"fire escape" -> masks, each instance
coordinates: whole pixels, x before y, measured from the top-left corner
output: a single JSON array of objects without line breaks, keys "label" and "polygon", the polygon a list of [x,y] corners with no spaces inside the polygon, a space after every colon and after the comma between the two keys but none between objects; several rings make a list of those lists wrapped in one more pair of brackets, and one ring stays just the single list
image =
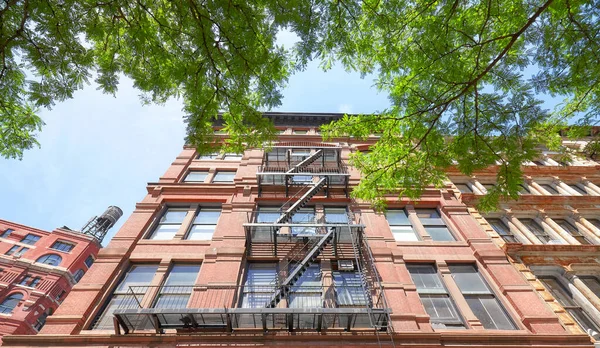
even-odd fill
[{"label": "fire escape", "polygon": [[[317,194],[327,197],[333,194],[347,198],[349,174],[341,159],[341,148],[328,144],[289,143],[276,145],[272,151],[266,153],[257,174],[259,196],[286,200],[283,205],[248,213],[248,222],[244,224],[247,256],[255,260],[279,260],[278,271],[274,269],[267,282],[253,283],[248,279],[235,286],[210,286],[167,289],[161,288],[130,289],[131,295],[115,313],[115,328],[118,333],[122,329],[127,333],[141,330],[155,329],[158,334],[167,329],[198,332],[233,332],[242,330],[287,331],[343,331],[370,330],[390,332],[390,313],[369,245],[363,237],[364,226],[357,215],[347,210],[318,218],[302,211]],[[304,286],[321,257],[331,259],[336,271],[331,271],[333,281]],[[191,294],[187,302],[147,309],[150,299],[162,293]]]}]

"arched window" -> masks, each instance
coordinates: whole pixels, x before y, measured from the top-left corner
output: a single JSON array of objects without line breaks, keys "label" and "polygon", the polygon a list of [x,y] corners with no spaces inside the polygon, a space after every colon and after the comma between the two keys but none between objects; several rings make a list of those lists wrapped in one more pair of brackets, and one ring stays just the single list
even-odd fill
[{"label": "arched window", "polygon": [[39,332],[44,325],[45,325],[47,317],[53,313],[52,309],[48,309],[48,310],[41,314],[36,321],[35,325],[34,323],[34,328]]},{"label": "arched window", "polygon": [[14,293],[10,295],[0,304],[0,313],[7,314],[13,313],[12,312],[19,302],[19,301],[23,299],[23,294],[21,293]]},{"label": "arched window", "polygon": [[47,264],[53,266],[57,266],[61,263],[62,259],[63,258],[58,255],[54,254],[48,254],[42,256],[35,261],[37,262]]},{"label": "arched window", "polygon": [[78,283],[81,279],[83,276],[85,272],[81,269],[80,269],[76,271],[73,277],[74,277],[76,283]]}]

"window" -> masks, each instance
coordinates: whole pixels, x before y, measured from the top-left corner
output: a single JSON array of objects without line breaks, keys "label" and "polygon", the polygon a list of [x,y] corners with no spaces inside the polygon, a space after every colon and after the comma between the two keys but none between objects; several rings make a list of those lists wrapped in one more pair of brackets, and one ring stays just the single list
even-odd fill
[{"label": "window", "polygon": [[277,275],[276,264],[272,263],[250,263],[247,268],[246,279],[243,289],[242,302],[242,308],[257,308],[266,307],[266,306],[275,290],[275,282]]},{"label": "window", "polygon": [[456,183],[455,185],[460,192],[465,193],[471,193],[473,192],[469,186],[465,183]]},{"label": "window", "polygon": [[521,184],[520,184],[518,188],[518,190],[519,194],[524,195],[531,194],[531,191],[525,185]]},{"label": "window", "polygon": [[11,247],[5,254],[6,255],[11,255],[15,253],[20,247],[21,246],[15,245]]},{"label": "window", "polygon": [[600,219],[589,218],[588,220],[587,218],[588,221],[598,229],[600,229]]},{"label": "window", "polygon": [[223,157],[223,160],[236,161],[240,161],[242,158],[243,157],[242,154],[229,153],[225,153]]},{"label": "window", "polygon": [[585,189],[581,188],[578,184],[568,184],[568,186],[574,190],[582,195],[588,195],[588,193]]},{"label": "window", "polygon": [[84,262],[87,267],[90,268],[93,264],[94,263],[94,259],[92,255],[89,255]]},{"label": "window", "polygon": [[579,230],[579,229],[571,224],[571,223],[564,219],[553,219],[559,226],[574,238],[581,244],[592,244]]},{"label": "window", "polygon": [[198,155],[197,159],[198,158],[200,160],[211,160],[216,159],[219,154],[217,153],[210,153],[208,154]]},{"label": "window", "polygon": [[[292,216],[291,221],[292,224],[315,224],[315,215],[314,208],[301,208]],[[316,227],[292,227],[291,230],[292,235],[296,236],[311,235],[316,235]]]},{"label": "window", "polygon": [[501,305],[494,294],[473,265],[449,265],[452,276],[472,311],[486,329],[498,329],[511,330],[516,328]]},{"label": "window", "polygon": [[32,275],[25,275],[21,280],[19,283],[19,285],[21,285],[35,288],[39,283],[41,281],[41,277],[38,276],[34,277],[30,276]]},{"label": "window", "polygon": [[482,184],[482,185],[486,190],[488,192],[492,191],[495,186],[495,184]]},{"label": "window", "polygon": [[591,291],[598,297],[600,297],[600,282],[598,278],[593,276],[579,276],[580,279],[589,289]]},{"label": "window", "polygon": [[188,208],[168,208],[164,213],[161,218],[158,224],[155,228],[149,239],[156,240],[169,240],[173,238],[181,227],[182,223],[188,212]]},{"label": "window", "polygon": [[160,289],[154,308],[167,308],[171,309],[180,308],[186,308],[194,285],[200,269],[200,265],[174,265],[171,269],[164,284]]},{"label": "window", "polygon": [[51,314],[51,310],[49,309],[40,315],[33,326],[34,327],[36,331],[40,331],[45,324],[46,322],[47,317]]},{"label": "window", "polygon": [[232,183],[236,174],[236,172],[230,171],[218,171],[213,178],[212,182],[215,183]]},{"label": "window", "polygon": [[66,293],[66,290],[61,290],[55,298],[56,301],[60,303],[61,301],[62,303],[63,298]]},{"label": "window", "polygon": [[31,287],[35,287],[33,288],[37,287],[37,286],[41,280],[41,277],[37,276],[33,278],[29,285]]},{"label": "window", "polygon": [[32,277],[29,275],[25,275],[21,280],[19,283],[19,285],[28,286],[28,285],[30,282]]},{"label": "window", "polygon": [[18,252],[16,252],[14,256],[20,257],[21,256],[27,251],[30,249],[26,247],[22,247]]},{"label": "window", "polygon": [[563,286],[557,278],[550,276],[540,276],[538,278],[545,286],[563,308],[568,312],[584,331],[588,332],[588,334],[592,334],[591,331],[600,332],[600,328],[592,319],[575,301],[572,293],[567,287]]},{"label": "window", "polygon": [[386,213],[386,218],[390,227],[392,233],[396,241],[416,241],[420,240],[419,237],[413,228],[411,223],[408,218],[406,211],[402,209],[389,209]]},{"label": "window", "polygon": [[21,293],[14,293],[10,295],[1,303],[0,304],[0,313],[7,314],[8,314],[12,313],[14,309],[23,298],[23,294]]},{"label": "window", "polygon": [[488,218],[486,219],[492,228],[503,238],[505,242],[512,243],[518,243],[520,242],[514,235],[510,230],[510,229],[501,219],[493,218]]},{"label": "window", "polygon": [[78,269],[73,276],[74,279],[76,283],[78,283],[84,275],[85,273],[82,269]]},{"label": "window", "polygon": [[[320,264],[316,263],[312,263],[290,289],[288,308],[318,308],[322,307],[322,294],[321,271]],[[298,264],[291,264],[289,268],[288,272],[292,272]]]},{"label": "window", "polygon": [[437,209],[415,209],[416,213],[424,227],[427,233],[431,236],[432,240],[437,241],[455,241],[454,236],[450,232]]},{"label": "window", "polygon": [[20,241],[23,243],[33,245],[39,240],[41,239],[41,236],[40,236],[33,234],[28,234]]},{"label": "window", "polygon": [[52,244],[51,248],[59,251],[66,252],[70,252],[74,247],[74,245],[73,244],[62,241],[57,241]]},{"label": "window", "polygon": [[535,160],[532,162],[539,166],[544,166],[547,164],[544,161],[540,160]]},{"label": "window", "polygon": [[332,271],[333,280],[335,291],[337,305],[340,307],[365,307],[368,303],[368,296],[370,295],[363,286],[363,281],[360,272],[356,271],[339,271]]},{"label": "window", "polygon": [[349,218],[348,213],[346,208],[325,207],[324,210],[326,223],[335,224],[345,224],[349,223]]},{"label": "window", "polygon": [[143,298],[158,268],[158,265],[141,265],[137,266],[132,266],[115,289],[110,299],[107,303],[93,326],[93,329],[113,329],[113,312],[118,308],[126,308],[130,305],[138,306],[137,303],[130,303],[127,299],[134,295],[138,298]]},{"label": "window", "polygon": [[298,130],[294,129],[293,132],[293,134],[298,135],[304,135],[308,133],[308,130]]},{"label": "window", "polygon": [[431,323],[433,328],[465,328],[464,324],[457,310],[453,301],[444,285],[440,276],[433,265],[406,265],[409,271],[412,279],[415,284],[422,303],[426,311],[430,315]]},{"label": "window", "polygon": [[540,240],[542,244],[547,244],[552,240],[553,240],[551,236],[545,231],[543,227],[538,224],[535,220],[531,219],[519,219],[520,222],[524,225]]},{"label": "window", "polygon": [[37,259],[36,262],[42,263],[45,264],[52,266],[57,266],[61,263],[62,259],[63,258],[58,255],[54,254],[46,254]]},{"label": "window", "polygon": [[0,236],[0,237],[5,238],[9,237],[14,230],[9,228],[4,231],[3,232]]},{"label": "window", "polygon": [[547,191],[552,195],[558,195],[560,194],[552,185],[548,184],[539,184],[541,187]]},{"label": "window", "polygon": [[190,230],[188,234],[186,239],[191,240],[211,240],[216,227],[216,225],[221,213],[221,209],[217,208],[200,208],[193,222]]},{"label": "window", "polygon": [[190,171],[187,175],[183,181],[187,183],[192,182],[204,182],[208,174],[208,172],[204,171]]},{"label": "window", "polygon": [[295,175],[291,177],[292,183],[297,184],[305,184],[312,183],[313,181],[313,176],[307,175]]}]

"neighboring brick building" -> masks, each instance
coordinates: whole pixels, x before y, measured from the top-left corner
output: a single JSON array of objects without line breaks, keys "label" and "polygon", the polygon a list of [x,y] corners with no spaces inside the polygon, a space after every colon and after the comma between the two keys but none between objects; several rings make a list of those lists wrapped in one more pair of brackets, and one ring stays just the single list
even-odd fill
[{"label": "neighboring brick building", "polygon": [[456,172],[450,173],[450,178],[455,184],[457,196],[470,207],[471,214],[477,219],[493,241],[507,253],[509,259],[530,283],[560,319],[562,324],[571,332],[587,332],[595,341],[600,339],[600,189],[600,165],[581,154],[587,141],[585,139],[575,142],[566,140],[562,143],[572,149],[574,154],[568,163],[560,161],[558,154],[544,150],[541,158],[524,166],[525,182],[522,186],[519,199],[503,203],[498,211],[482,215],[474,207],[479,197],[494,185],[497,168],[491,168],[468,178]]},{"label": "neighboring brick building", "polygon": [[147,194],[111,242],[99,252],[97,261],[37,336],[11,336],[4,338],[7,346],[62,346],[127,347],[210,346],[311,346],[352,347],[376,345],[443,347],[592,347],[589,336],[570,325],[559,308],[522,267],[517,269],[497,242],[499,238],[470,206],[476,195],[464,200],[452,182],[442,189],[428,188],[418,201],[390,197],[387,214],[376,213],[368,204],[350,199],[347,193],[359,182],[360,174],[346,165],[350,152],[366,149],[377,137],[364,141],[349,139],[323,143],[316,127],[342,117],[338,114],[302,114],[266,113],[282,132],[272,151],[248,150],[242,155],[198,155],[194,149],[185,147],[158,182],[148,183]]},{"label": "neighboring brick building", "polygon": [[35,334],[44,326],[47,316],[53,313],[62,302],[70,290],[83,276],[93,263],[100,248],[99,242],[93,237],[63,228],[49,232],[6,221],[0,219],[0,337],[9,334]]}]

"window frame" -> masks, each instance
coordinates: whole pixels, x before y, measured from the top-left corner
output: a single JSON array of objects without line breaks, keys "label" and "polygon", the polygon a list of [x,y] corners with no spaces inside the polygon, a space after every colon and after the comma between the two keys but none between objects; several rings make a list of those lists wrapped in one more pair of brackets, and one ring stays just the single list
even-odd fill
[{"label": "window frame", "polygon": [[[190,212],[191,208],[190,206],[165,206],[161,210],[157,216],[155,223],[153,223],[145,239],[152,240],[160,241],[164,241],[173,240],[174,238],[181,229],[185,220]],[[172,234],[171,238],[156,238],[157,233],[162,226],[179,226],[179,228]],[[179,222],[163,221],[169,212],[186,212]],[[167,232],[162,232],[163,234],[167,234]]]},{"label": "window frame", "polygon": [[[490,227],[507,243],[522,243],[518,236],[514,234],[511,230],[509,225],[504,222],[502,218],[484,217]],[[497,227],[503,231],[499,231],[496,227]],[[512,239],[512,241],[506,240],[508,239]],[[496,226],[499,224],[501,226]]]},{"label": "window frame", "polygon": [[[36,234],[30,233],[29,233],[24,237],[22,238],[20,242],[26,244],[31,245],[35,245],[42,237]],[[32,241],[29,239],[33,239],[35,240]],[[31,237],[32,237],[34,238],[30,238]]]},{"label": "window frame", "polygon": [[[207,170],[188,170],[188,171],[181,182],[184,183],[205,183],[209,175],[209,171]],[[189,180],[190,175],[194,175],[195,174],[204,174],[203,180]]]},{"label": "window frame", "polygon": [[[210,206],[198,206],[195,211],[194,216],[185,234],[183,239],[187,240],[211,241],[217,226],[222,214],[222,207]],[[206,239],[201,239],[191,238],[189,237],[194,235],[193,230],[195,226],[214,226],[211,233],[210,238]],[[203,211],[207,211],[211,212],[217,210],[219,211],[219,216],[214,223],[206,223],[196,222],[199,216]],[[199,234],[202,235],[202,232]]]},{"label": "window frame", "polygon": [[[426,233],[428,234],[432,241],[439,242],[453,242],[458,241],[457,237],[452,231],[445,219],[443,214],[438,207],[432,208],[424,208],[414,208],[416,216],[423,227]],[[439,229],[444,228],[447,232],[451,239],[452,240],[444,240],[434,239],[434,234],[430,233],[432,228]],[[422,213],[427,210],[433,211],[439,216],[436,218],[432,218],[430,213],[430,218],[423,218],[419,216],[420,212]],[[436,220],[440,219],[436,224]]]},{"label": "window frame", "polygon": [[[234,180],[236,175],[236,171],[223,169],[225,170],[217,170],[214,174],[211,180],[211,183],[225,183],[229,184],[230,183],[234,183]],[[223,173],[228,173],[224,175],[229,175],[233,174],[230,181],[228,180],[223,180],[221,179],[217,180],[219,176],[219,174],[225,174]]]},{"label": "window frame", "polygon": [[[443,325],[443,327],[439,327],[439,329],[467,329],[466,323],[462,314],[458,308],[451,293],[450,293],[438,268],[434,264],[418,263],[408,263],[406,266],[413,282],[415,286],[421,302],[426,312],[430,317],[430,322],[435,330],[436,329],[435,325]],[[432,315],[428,312],[428,308],[423,301],[423,295],[427,298],[442,298],[447,299],[447,310],[454,313],[454,317],[442,318],[432,320]],[[435,280],[440,284],[440,288],[420,288],[416,282],[411,269],[423,269],[425,268],[429,268],[435,276]],[[434,301],[431,301],[431,305],[435,307]],[[446,325],[452,325],[449,327]]]},{"label": "window frame", "polygon": [[50,249],[57,251],[59,251],[65,253],[69,253],[75,248],[76,244],[67,241],[61,240],[55,240],[50,247]]},{"label": "window frame", "polygon": [[[515,321],[505,305],[500,299],[497,293],[492,288],[489,283],[476,264],[468,263],[453,263],[448,265],[451,277],[472,312],[486,330],[518,330],[517,322]],[[466,289],[461,286],[461,282],[457,281],[457,275],[462,273],[461,272],[457,272],[459,267],[472,269],[480,281],[479,289]],[[499,328],[497,323],[490,310],[487,308],[482,300],[483,298],[493,300],[490,302],[498,307],[494,308],[500,313],[504,314],[505,323],[509,324],[510,328]],[[474,303],[469,299],[477,299],[489,318],[495,326],[494,328],[486,327],[486,322],[478,314],[474,307]],[[475,284],[470,281],[471,286]]]},{"label": "window frame", "polygon": [[[46,264],[47,265],[57,267],[61,264],[63,259],[62,258],[60,255],[53,253],[48,253],[38,257],[35,262],[38,263]],[[56,265],[45,262],[46,261],[51,257],[53,257],[53,256],[58,258],[58,262]],[[44,259],[43,261],[39,261],[42,259]]]},{"label": "window frame", "polygon": [[[197,280],[201,270],[201,264],[174,263],[171,264],[167,273],[163,277],[163,281],[152,302],[151,308],[176,309],[186,308],[193,293],[193,287]],[[175,274],[174,271],[178,267],[198,267],[193,280],[188,284],[180,284],[170,285],[169,283],[172,279],[171,277]],[[169,298],[175,298],[180,297],[187,296],[187,299],[183,302],[177,300],[173,301],[167,299]],[[163,305],[162,303],[166,298],[167,304],[174,303],[176,305]],[[168,288],[170,287],[175,287],[172,289]]]},{"label": "window frame", "polygon": [[[10,315],[14,313],[14,311],[18,306],[21,301],[25,298],[25,294],[19,291],[15,292],[13,292],[7,295],[0,303],[0,314],[6,314]],[[14,305],[15,306],[9,307],[5,304],[9,301],[13,301]],[[16,296],[21,296],[15,301],[14,297],[18,297]],[[9,308],[11,309],[7,311],[8,307]]]},{"label": "window frame", "polygon": [[[422,239],[418,232],[415,230],[415,226],[412,223],[409,218],[409,213],[406,208],[396,208],[392,209],[388,209],[385,215],[386,221],[394,238],[396,242],[411,242],[422,241]],[[391,211],[394,213],[398,213],[402,212],[405,216],[408,224],[401,224],[391,223],[387,213],[387,212]],[[415,240],[398,239],[397,236],[411,235],[410,234],[407,227],[409,227],[413,234],[415,238]],[[394,230],[400,231],[402,232],[394,232]]]},{"label": "window frame", "polygon": [[2,238],[6,238],[10,236],[14,231],[14,229],[8,228],[6,228],[2,233],[0,236]]}]

